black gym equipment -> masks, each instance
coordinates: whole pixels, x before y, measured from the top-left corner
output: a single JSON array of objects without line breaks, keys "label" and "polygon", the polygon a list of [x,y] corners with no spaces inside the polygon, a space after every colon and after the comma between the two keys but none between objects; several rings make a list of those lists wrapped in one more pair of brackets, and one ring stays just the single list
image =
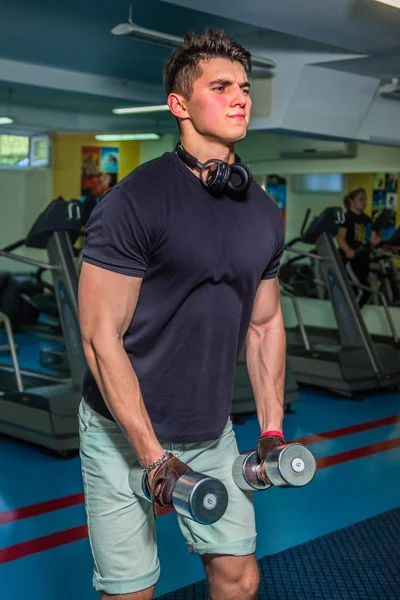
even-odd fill
[{"label": "black gym equipment", "polygon": [[[298,327],[287,327],[287,352],[296,380],[300,383],[322,387],[347,397],[360,399],[360,393],[366,390],[387,389],[395,389],[400,381],[400,362],[399,355],[393,345],[374,342],[367,329],[356,301],[352,286],[363,287],[350,282],[335,244],[333,237],[344,222],[344,213],[340,207],[329,207],[313,220],[301,237],[302,242],[315,245],[317,253],[312,257],[319,262],[321,282],[328,291],[337,324],[337,332],[332,333],[322,328],[305,328],[298,314]],[[311,254],[292,247],[287,249],[298,254],[307,255]],[[388,313],[389,324],[393,327],[393,323]],[[331,338],[339,336],[339,343]]]},{"label": "black gym equipment", "polygon": [[246,454],[239,455],[233,464],[232,475],[236,485],[241,489],[247,491],[262,491],[268,489],[273,485],[279,487],[302,487],[309,484],[314,477],[316,470],[316,461],[310,450],[303,445],[298,443],[283,444],[278,446],[270,451],[262,467],[269,482],[265,482],[258,477],[257,471],[262,463],[256,450]]},{"label": "black gym equipment", "polygon": [[376,292],[381,292],[389,306],[400,306],[400,282],[398,272],[395,261],[400,259],[400,254],[397,253],[400,247],[400,228],[397,228],[393,233],[389,239],[383,241],[377,246],[370,248],[370,255],[368,258],[370,265],[370,274],[371,286],[373,289],[372,298],[376,295],[375,303],[378,304],[382,303],[381,299]]},{"label": "black gym equipment", "polygon": [[[67,202],[60,198],[52,201],[36,220],[25,241],[26,247],[46,249],[49,257],[48,264],[1,250],[0,256],[8,258],[41,268],[49,269],[52,275],[56,300],[70,368],[70,377],[63,379],[21,370],[19,366],[16,352],[12,352],[13,368],[0,366],[0,432],[12,437],[30,442],[64,456],[76,451],[79,447],[77,414],[81,396],[81,386],[86,367],[86,363],[81,342],[77,307],[78,274],[72,245],[80,234],[81,227],[79,202],[73,201]],[[15,348],[14,336],[9,321],[6,327],[9,348]]]},{"label": "black gym equipment", "polygon": [[[284,284],[284,288],[297,296],[312,298],[318,298],[323,299],[325,296],[325,291],[321,291],[321,287],[317,285],[315,281],[317,273],[316,272],[317,263],[309,255],[305,262],[305,256],[299,254],[287,260],[281,264],[279,272],[279,280],[281,284]],[[299,236],[288,241],[285,246],[288,249],[301,241],[312,210],[308,208],[304,217]],[[311,253],[315,252],[311,249]]]},{"label": "black gym equipment", "polygon": [[[9,317],[14,333],[23,332],[25,327],[34,325],[39,317],[40,311],[38,307],[34,305],[31,299],[42,292],[42,288],[33,273],[20,273],[4,272],[0,274],[0,311]],[[5,247],[4,251],[9,251]]]}]

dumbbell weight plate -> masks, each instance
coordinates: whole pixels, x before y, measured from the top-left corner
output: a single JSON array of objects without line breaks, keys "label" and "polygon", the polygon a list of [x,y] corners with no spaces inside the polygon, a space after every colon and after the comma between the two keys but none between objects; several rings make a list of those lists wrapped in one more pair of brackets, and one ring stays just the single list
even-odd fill
[{"label": "dumbbell weight plate", "polygon": [[191,472],[186,474],[179,478],[174,488],[173,497],[173,504],[176,511],[180,514],[202,524],[212,524],[219,520],[225,512],[228,504],[228,493],[223,483],[218,479],[195,472]]},{"label": "dumbbell weight plate", "polygon": [[266,462],[266,470],[268,478],[273,484],[279,487],[301,487],[307,485],[313,479],[316,469],[316,462],[312,453],[304,445],[294,443],[283,447],[278,447],[269,453]]},{"label": "dumbbell weight plate", "polygon": [[245,491],[266,490],[272,486],[260,480],[257,475],[257,468],[260,463],[257,452],[254,451],[250,453],[238,456],[235,461],[232,468],[232,475],[236,485],[241,489]]}]

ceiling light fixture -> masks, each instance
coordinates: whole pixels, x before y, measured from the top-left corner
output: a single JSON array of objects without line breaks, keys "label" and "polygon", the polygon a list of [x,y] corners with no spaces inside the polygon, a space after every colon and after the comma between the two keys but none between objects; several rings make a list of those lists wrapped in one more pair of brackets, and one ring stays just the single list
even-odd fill
[{"label": "ceiling light fixture", "polygon": [[15,121],[14,120],[8,117],[0,117],[0,125],[4,125],[11,124]]},{"label": "ceiling light fixture", "polygon": [[132,140],[137,141],[152,140],[156,140],[160,139],[160,135],[153,133],[138,133],[136,134],[100,134],[95,136],[95,139],[101,141],[130,141]]},{"label": "ceiling light fixture", "polygon": [[121,108],[117,108],[112,110],[113,113],[118,115],[123,114],[141,114],[155,112],[159,112],[168,111],[169,109],[168,105],[155,105],[151,106],[133,107]]},{"label": "ceiling light fixture", "polygon": [[[129,14],[127,23],[122,23],[114,27],[111,31],[112,34],[122,36],[127,36],[139,40],[170,47],[177,47],[183,42],[183,38],[178,37],[173,35],[161,32],[140,27],[132,21],[132,4],[129,7]],[[272,60],[261,57],[252,56],[252,66],[267,69],[272,69],[276,67],[276,63]]]},{"label": "ceiling light fixture", "polygon": [[376,0],[376,1],[390,6],[396,8],[400,9],[400,0]]}]

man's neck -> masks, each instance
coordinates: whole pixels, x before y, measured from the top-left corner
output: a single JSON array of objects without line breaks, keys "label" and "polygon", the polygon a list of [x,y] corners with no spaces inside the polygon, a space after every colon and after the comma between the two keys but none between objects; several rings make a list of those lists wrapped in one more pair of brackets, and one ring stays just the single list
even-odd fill
[{"label": "man's neck", "polygon": [[211,159],[218,159],[230,163],[235,162],[235,154],[234,145],[229,145],[207,139],[203,137],[193,138],[190,136],[182,136],[181,141],[182,145],[186,151],[196,158],[201,164]]}]

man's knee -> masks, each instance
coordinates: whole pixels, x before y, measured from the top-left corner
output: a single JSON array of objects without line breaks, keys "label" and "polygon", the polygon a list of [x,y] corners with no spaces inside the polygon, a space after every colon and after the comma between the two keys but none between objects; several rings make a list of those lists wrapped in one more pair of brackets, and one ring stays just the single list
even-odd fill
[{"label": "man's knee", "polygon": [[232,600],[255,600],[257,597],[260,579],[259,571],[256,563],[249,567],[241,576],[236,584],[237,594],[232,596]]},{"label": "man's knee", "polygon": [[221,561],[213,561],[215,564],[206,566],[210,590],[210,600],[255,600],[257,597],[260,578],[258,566],[254,556],[240,557],[232,557],[224,556]]}]

